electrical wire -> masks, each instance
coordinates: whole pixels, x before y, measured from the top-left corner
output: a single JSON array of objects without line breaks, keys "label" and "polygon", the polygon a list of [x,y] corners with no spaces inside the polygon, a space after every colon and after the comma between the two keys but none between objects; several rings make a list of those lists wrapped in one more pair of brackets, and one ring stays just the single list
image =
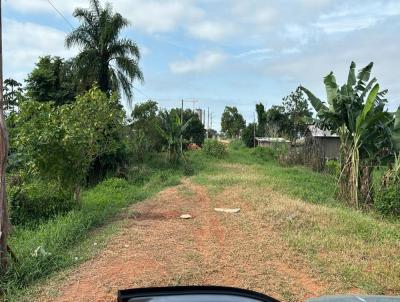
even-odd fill
[{"label": "electrical wire", "polygon": [[71,28],[73,30],[75,30],[75,28],[69,21],[57,8],[51,0],[47,0],[47,1],[53,8],[66,22]]}]

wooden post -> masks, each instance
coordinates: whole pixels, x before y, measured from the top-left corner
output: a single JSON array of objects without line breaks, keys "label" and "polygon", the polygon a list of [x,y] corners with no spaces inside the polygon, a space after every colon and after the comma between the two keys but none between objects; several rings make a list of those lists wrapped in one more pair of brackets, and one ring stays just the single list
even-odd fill
[{"label": "wooden post", "polygon": [[[183,124],[183,110],[184,106],[183,105],[184,101],[182,98],[181,103],[181,128]],[[183,153],[183,135],[181,131],[180,144],[180,149],[182,155]]]},{"label": "wooden post", "polygon": [[2,52],[2,17],[1,0],[0,3],[0,183],[0,250],[0,266],[2,270],[6,269],[8,265],[7,241],[9,230],[9,221],[7,207],[7,202],[5,177],[6,169],[8,146],[8,137],[5,120],[3,109],[3,105],[4,101],[3,96],[3,75]]},{"label": "wooden post", "polygon": [[256,132],[256,125],[255,118],[255,114],[253,111],[253,145],[254,149],[256,146],[256,142],[255,138]]}]

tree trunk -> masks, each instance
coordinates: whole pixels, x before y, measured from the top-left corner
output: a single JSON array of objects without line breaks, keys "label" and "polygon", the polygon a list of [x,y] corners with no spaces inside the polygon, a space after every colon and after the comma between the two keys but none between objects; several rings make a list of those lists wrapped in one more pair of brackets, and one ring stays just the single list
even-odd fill
[{"label": "tree trunk", "polygon": [[4,115],[3,109],[4,103],[3,94],[2,51],[2,40],[1,5],[0,1],[0,182],[1,180],[0,187],[0,267],[3,271],[7,268],[8,262],[7,241],[9,230],[9,221],[7,207],[6,189],[5,178],[6,167],[8,147],[8,138]]},{"label": "tree trunk", "polygon": [[74,199],[76,203],[80,205],[81,201],[81,187],[80,185],[76,185],[74,192]]},{"label": "tree trunk", "polygon": [[367,166],[363,166],[360,170],[360,196],[364,206],[368,206],[372,205],[373,201],[373,194],[372,177],[372,173],[373,169],[371,167]]},{"label": "tree trunk", "polygon": [[99,86],[100,90],[101,90],[108,95],[110,94],[110,90],[109,73],[108,59],[104,59],[103,58],[104,62],[101,62],[99,78]]}]

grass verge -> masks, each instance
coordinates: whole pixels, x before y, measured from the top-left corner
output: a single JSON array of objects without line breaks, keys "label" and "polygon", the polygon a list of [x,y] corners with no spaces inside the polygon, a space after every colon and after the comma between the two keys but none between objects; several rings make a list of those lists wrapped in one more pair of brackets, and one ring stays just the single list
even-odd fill
[{"label": "grass verge", "polygon": [[179,169],[164,169],[147,173],[144,180],[132,182],[123,179],[113,178],[106,180],[95,187],[84,192],[82,196],[82,204],[80,208],[40,224],[34,228],[15,227],[9,242],[16,254],[18,262],[12,264],[10,268],[0,279],[0,287],[4,295],[3,299],[7,301],[20,294],[26,287],[34,284],[53,273],[72,266],[88,258],[92,249],[85,248],[86,236],[93,230],[110,222],[114,216],[124,208],[133,203],[150,197],[165,187],[178,184],[182,173]]},{"label": "grass verge", "polygon": [[373,212],[362,212],[346,206],[344,202],[336,199],[336,184],[334,178],[327,174],[314,172],[304,167],[281,167],[272,160],[254,156],[252,150],[240,148],[229,151],[229,155],[221,160],[208,159],[200,152],[192,154],[193,165],[201,166],[203,170],[194,177],[194,181],[206,186],[212,194],[240,187],[244,192],[241,197],[258,208],[263,220],[274,228],[293,250],[307,259],[316,276],[325,280],[329,287],[329,293],[333,294],[358,292],[370,294],[387,294],[396,295],[400,294],[400,256],[398,252],[400,245],[400,221],[385,218]]}]

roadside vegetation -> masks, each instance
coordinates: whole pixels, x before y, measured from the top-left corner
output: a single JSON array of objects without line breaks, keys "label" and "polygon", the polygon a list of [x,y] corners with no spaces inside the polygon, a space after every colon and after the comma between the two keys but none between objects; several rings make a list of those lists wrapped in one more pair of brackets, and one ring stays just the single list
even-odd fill
[{"label": "roadside vegetation", "polygon": [[[400,291],[399,284],[400,259],[397,252],[400,236],[399,228],[400,223],[398,218],[390,219],[373,210],[361,211],[347,205],[337,197],[337,184],[335,175],[313,171],[309,167],[300,166],[282,167],[268,148],[249,149],[238,141],[232,141],[228,153],[223,159],[206,161],[207,155],[200,152],[192,154],[192,160],[198,165],[207,165],[192,180],[207,187],[212,197],[222,192],[234,192],[241,188],[241,198],[256,208],[265,223],[272,226],[294,250],[304,256],[313,269],[316,276],[332,284],[325,294],[331,293],[340,294],[356,289],[369,294],[391,294],[398,295]],[[264,230],[260,229],[264,236],[271,236]],[[243,225],[243,230],[248,228]]]},{"label": "roadside vegetation", "polygon": [[[80,51],[76,57],[68,60],[50,55],[39,58],[24,87],[13,79],[5,80],[3,111],[8,131],[9,141],[6,177],[8,199],[0,199],[0,296],[9,299],[58,272],[90,257],[92,249],[85,247],[85,240],[101,227],[105,228],[133,203],[147,199],[166,187],[178,185],[183,177],[189,177],[215,195],[236,186],[240,188],[241,199],[261,209],[257,219],[265,219],[290,247],[305,255],[313,268],[342,289],[360,288],[369,293],[399,293],[399,261],[398,257],[400,201],[400,109],[393,113],[387,111],[386,91],[381,89],[375,78],[370,79],[373,63],[369,64],[356,74],[356,65],[351,63],[347,82],[339,87],[332,72],[323,78],[328,98],[324,103],[305,87],[299,87],[282,99],[282,104],[266,109],[262,103],[256,105],[257,121],[248,125],[236,107],[226,106],[221,119],[221,133],[206,128],[196,112],[179,108],[161,109],[156,101],[150,100],[135,103],[132,109],[125,110],[122,101],[123,95],[131,105],[133,97],[133,84],[145,79],[140,67],[140,49],[134,42],[121,36],[121,31],[130,25],[124,17],[99,1],[91,0],[89,9],[76,8],[74,15],[81,23],[65,39],[67,47],[79,46]],[[304,140],[310,124],[339,136],[340,150],[337,158],[326,158],[316,149],[305,148]],[[256,146],[260,136],[271,140],[268,146]]]}]

